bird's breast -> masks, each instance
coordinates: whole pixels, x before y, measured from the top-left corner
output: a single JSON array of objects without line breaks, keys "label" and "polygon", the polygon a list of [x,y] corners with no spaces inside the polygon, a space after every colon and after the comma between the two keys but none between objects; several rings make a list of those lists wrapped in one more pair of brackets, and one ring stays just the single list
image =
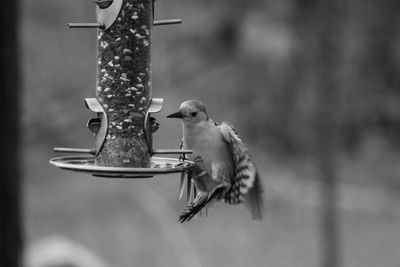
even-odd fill
[{"label": "bird's breast", "polygon": [[[223,139],[221,134],[218,128],[214,127],[209,127],[205,129],[184,129],[184,148],[193,150],[193,154],[189,156],[190,161],[199,156],[204,160],[204,164],[206,169],[210,174],[215,173],[215,168],[223,170],[224,176],[230,177],[233,171],[233,167],[232,157],[230,153],[226,143]],[[212,178],[224,179],[228,179],[225,177],[214,177]]]}]

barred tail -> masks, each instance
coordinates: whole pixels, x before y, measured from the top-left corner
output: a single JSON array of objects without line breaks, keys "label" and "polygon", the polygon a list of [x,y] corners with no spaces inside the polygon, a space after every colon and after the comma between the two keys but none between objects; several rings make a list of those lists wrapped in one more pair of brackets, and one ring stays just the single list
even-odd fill
[{"label": "barred tail", "polygon": [[262,184],[257,170],[255,177],[255,180],[253,185],[244,196],[245,201],[244,202],[245,206],[248,208],[252,215],[253,220],[257,221],[261,221],[263,217],[264,209],[265,211],[264,202],[264,192]]}]

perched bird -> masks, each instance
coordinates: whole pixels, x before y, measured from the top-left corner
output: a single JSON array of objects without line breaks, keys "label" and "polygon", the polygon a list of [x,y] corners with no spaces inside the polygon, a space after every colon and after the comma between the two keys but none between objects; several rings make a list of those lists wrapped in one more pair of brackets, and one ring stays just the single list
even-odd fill
[{"label": "perched bird", "polygon": [[[188,100],[181,104],[179,111],[167,116],[169,118],[176,118],[180,119],[183,125],[183,139],[181,148],[193,150],[193,154],[189,156],[190,160],[194,161],[194,166],[188,173],[188,195],[190,195],[191,184],[193,181],[195,195],[193,200],[179,217],[180,222],[189,221],[206,206],[210,201],[223,199],[226,203],[233,204],[244,203],[249,209],[254,220],[261,220],[264,208],[263,199],[263,188],[255,165],[251,160],[249,153],[236,131],[230,123],[224,122],[219,125],[209,118],[205,107],[200,101],[194,100]],[[181,180],[181,193],[183,190],[183,180]]]}]

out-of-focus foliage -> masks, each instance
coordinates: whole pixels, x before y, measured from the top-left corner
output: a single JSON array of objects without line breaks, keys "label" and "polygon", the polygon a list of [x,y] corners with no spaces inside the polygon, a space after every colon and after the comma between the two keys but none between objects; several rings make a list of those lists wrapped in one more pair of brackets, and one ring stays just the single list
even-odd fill
[{"label": "out-of-focus foliage", "polygon": [[[315,105],[316,69],[315,59],[317,46],[318,25],[324,21],[316,21],[314,9],[318,6],[318,1],[307,0],[235,1],[217,1],[186,2],[173,0],[157,3],[160,8],[156,12],[157,17],[179,16],[184,18],[184,25],[155,28],[153,33],[154,93],[168,94],[172,91],[184,99],[191,96],[206,99],[216,116],[229,117],[246,130],[252,142],[263,144],[268,151],[283,153],[287,156],[303,156],[313,142],[312,125]],[[338,34],[332,38],[336,44],[338,70],[331,74],[336,78],[339,89],[336,111],[341,131],[341,144],[346,151],[354,151],[371,134],[389,140],[394,146],[398,147],[400,98],[398,69],[400,57],[399,44],[400,36],[396,1],[377,2],[360,0],[342,4],[343,12],[337,22]],[[27,84],[29,88],[49,86],[54,97],[63,97],[54,94],[90,92],[94,85],[94,63],[95,51],[94,32],[90,30],[67,32],[63,27],[67,21],[94,21],[94,14],[90,3],[73,2],[52,4],[42,1],[33,1],[25,3],[28,14],[27,49],[34,49],[34,42],[45,47],[45,42],[57,44],[43,53],[55,53],[45,64],[36,65],[40,72],[34,76],[28,76]],[[81,38],[85,44],[77,48],[68,40]],[[32,28],[32,22],[49,28],[38,27]],[[26,60],[35,60],[30,53]],[[41,92],[47,97],[47,92],[45,88]],[[33,123],[34,119],[27,118],[28,123]],[[72,97],[64,100],[76,101]],[[93,47],[87,45],[90,39]],[[72,80],[69,71],[74,72]],[[43,30],[39,34],[33,30]],[[40,53],[35,57],[44,57]]]},{"label": "out-of-focus foliage", "polygon": [[[197,45],[198,50],[206,50],[201,54],[209,55],[208,64],[204,64],[197,72],[202,73],[213,67],[230,66],[228,77],[216,71],[216,77],[209,82],[212,96],[223,97],[226,102],[235,107],[235,114],[241,117],[252,140],[276,151],[293,157],[303,156],[312,145],[314,137],[312,133],[316,98],[316,74],[319,67],[314,61],[318,51],[317,37],[319,25],[325,21],[316,21],[315,12],[319,1],[237,1],[233,3],[219,0],[218,4],[206,3],[224,9],[212,30],[202,33],[197,31],[193,33],[204,42]],[[339,90],[336,110],[338,123],[341,130],[340,143],[346,152],[358,150],[368,136],[372,134],[380,138],[387,139],[398,148],[400,100],[398,66],[399,68],[399,20],[398,3],[394,1],[379,2],[373,1],[351,1],[342,5],[342,14],[338,14],[337,25],[338,30],[332,38],[337,52],[336,58],[338,69],[332,74],[336,79]],[[192,90],[200,90],[197,86]]]}]

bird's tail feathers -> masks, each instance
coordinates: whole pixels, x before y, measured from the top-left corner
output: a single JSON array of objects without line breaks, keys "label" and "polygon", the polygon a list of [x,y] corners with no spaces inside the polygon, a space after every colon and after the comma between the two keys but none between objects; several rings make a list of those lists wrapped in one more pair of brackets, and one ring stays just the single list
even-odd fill
[{"label": "bird's tail feathers", "polygon": [[254,221],[260,221],[262,220],[265,209],[264,202],[264,192],[262,183],[260,179],[258,171],[257,171],[253,185],[244,196],[244,203],[251,213]]}]

